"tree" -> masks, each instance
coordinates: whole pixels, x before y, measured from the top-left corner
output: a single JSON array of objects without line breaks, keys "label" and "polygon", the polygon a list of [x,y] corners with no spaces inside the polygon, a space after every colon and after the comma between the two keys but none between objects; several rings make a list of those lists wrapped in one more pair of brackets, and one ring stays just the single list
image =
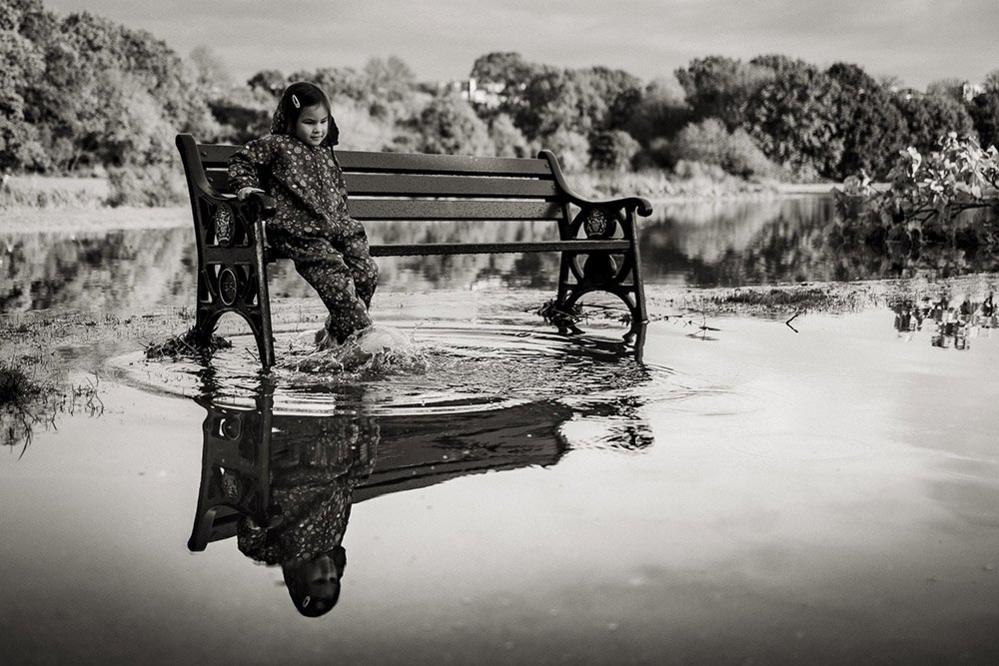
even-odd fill
[{"label": "tree", "polygon": [[[0,0],[0,31],[10,31],[16,33],[25,34],[27,26],[37,19],[40,15],[45,14],[41,0]],[[25,36],[30,39],[30,35]]]},{"label": "tree", "polygon": [[495,147],[495,155],[499,157],[529,157],[531,152],[529,144],[523,134],[515,125],[511,117],[504,113],[499,113],[490,120],[488,132]]},{"label": "tree", "polygon": [[981,146],[985,147],[992,146],[999,146],[999,87],[990,87],[984,92],[975,96],[967,106],[968,112],[972,119]]},{"label": "tree", "polygon": [[18,169],[42,166],[46,161],[38,140],[37,129],[26,120],[24,96],[31,82],[42,74],[44,67],[41,55],[35,45],[12,30],[1,30],[0,35],[0,169]]},{"label": "tree", "polygon": [[839,84],[841,92],[838,102],[837,122],[843,145],[842,157],[832,176],[839,180],[863,170],[872,177],[881,178],[885,177],[895,161],[895,156],[905,145],[908,129],[905,119],[892,102],[892,95],[860,67],[853,64],[835,63],[825,73]]},{"label": "tree", "polygon": [[578,119],[579,102],[577,89],[565,71],[552,68],[547,68],[531,78],[523,92],[523,106],[519,109],[515,121],[517,125],[530,140],[551,134],[560,128],[576,130],[579,124]]},{"label": "tree", "polygon": [[247,81],[247,84],[251,89],[265,91],[275,98],[279,97],[285,88],[289,83],[289,79],[285,77],[283,73],[277,70],[272,69],[260,70]]},{"label": "tree", "polygon": [[227,65],[220,56],[209,47],[201,45],[192,49],[189,57],[196,70],[199,89],[210,95],[219,95],[233,86],[233,77]]},{"label": "tree", "polygon": [[690,120],[691,112],[684,97],[684,91],[673,77],[655,79],[643,88],[639,89],[632,88],[621,91],[612,103],[609,110],[609,127],[616,129],[623,129],[640,142],[644,148],[649,148],[653,140],[662,137],[671,138]]},{"label": "tree", "polygon": [[419,121],[421,133],[420,152],[442,154],[491,155],[494,151],[485,123],[479,119],[465,100],[456,95],[444,95],[434,99],[421,113]]},{"label": "tree", "polygon": [[951,131],[962,137],[974,133],[974,125],[964,105],[950,97],[937,95],[923,95],[913,91],[909,91],[892,98],[908,124],[909,143],[922,153],[929,153],[938,145],[942,137]]},{"label": "tree", "polygon": [[580,112],[591,116],[593,126],[608,129],[619,129],[618,123],[621,109],[615,109],[614,104],[619,101],[621,95],[633,94],[634,91],[640,90],[642,83],[638,78],[623,70],[603,67],[593,67],[580,72],[580,78],[584,80],[588,89],[600,102],[591,104],[588,108],[582,108]]},{"label": "tree", "polygon": [[[962,213],[970,209],[987,208],[996,209],[999,203],[994,194],[999,185],[999,153],[994,146],[984,151],[973,137],[961,137],[955,132],[948,132],[934,149],[925,154],[912,147],[900,152],[899,159],[889,175],[889,188],[884,191],[874,191],[869,180],[853,177],[847,180],[843,190],[834,190],[838,210],[849,223],[861,222],[870,230],[884,230],[882,237],[911,240],[921,238],[926,231],[937,237],[949,237],[952,245],[957,241],[955,235]],[[994,242],[995,230],[986,225],[974,225],[970,231],[976,245],[979,241]]]},{"label": "tree", "polygon": [[984,78],[982,84],[985,92],[999,92],[999,69],[996,69],[989,72]]},{"label": "tree", "polygon": [[371,96],[389,103],[401,101],[411,94],[415,81],[415,75],[405,62],[395,56],[391,56],[384,60],[377,58],[372,58],[367,61],[363,69]]},{"label": "tree", "polygon": [[749,101],[763,85],[775,78],[772,68],[716,55],[693,60],[684,68],[677,69],[674,74],[683,88],[694,120],[712,117],[719,118],[730,130],[746,124],[746,111]]},{"label": "tree", "polygon": [[544,139],[543,147],[553,151],[559,160],[562,167],[567,173],[576,173],[584,171],[589,161],[589,143],[586,137],[576,132],[564,128],[560,128]]},{"label": "tree", "polygon": [[538,70],[538,66],[525,61],[519,52],[491,52],[476,59],[468,76],[480,82],[502,83],[509,93],[524,89],[531,78]]},{"label": "tree", "polygon": [[589,149],[590,165],[602,169],[624,172],[630,167],[632,159],[640,148],[640,144],[629,134],[621,130],[606,130],[591,135]]},{"label": "tree", "polygon": [[691,123],[681,130],[670,147],[673,163],[682,160],[720,166],[727,172],[743,177],[771,175],[776,169],[774,165],[770,162],[744,129],[738,128],[730,134],[719,119],[708,118],[698,123]]},{"label": "tree", "polygon": [[837,109],[842,89],[837,82],[813,66],[799,60],[793,60],[780,56],[765,56],[752,59],[751,64],[772,69],[774,77],[759,87],[747,104],[746,113],[747,129],[768,158],[803,175],[814,173],[824,176],[836,177],[843,152],[843,138],[839,135],[837,123]]},{"label": "tree", "polygon": [[964,103],[964,93],[965,81],[957,78],[943,78],[931,82],[927,85],[926,94],[930,96],[938,96],[949,97],[960,103]]},{"label": "tree", "polygon": [[311,81],[324,90],[336,106],[337,101],[347,99],[367,105],[371,100],[371,92],[366,75],[358,72],[352,68],[325,67],[311,71],[299,70],[287,78],[291,81]]}]

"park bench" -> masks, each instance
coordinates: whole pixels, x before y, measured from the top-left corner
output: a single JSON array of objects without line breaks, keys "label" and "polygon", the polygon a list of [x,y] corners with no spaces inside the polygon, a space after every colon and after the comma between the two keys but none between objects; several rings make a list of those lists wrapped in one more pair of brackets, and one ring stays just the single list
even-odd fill
[{"label": "park bench", "polygon": [[[488,253],[561,252],[557,292],[547,312],[564,333],[581,333],[570,314],[582,296],[598,290],[618,296],[628,309],[629,327],[623,341],[633,346],[636,357],[641,359],[647,316],[640,266],[636,215],[649,216],[653,210],[646,198],[630,197],[608,200],[590,200],[575,194],[568,186],[554,154],[544,149],[537,158],[499,158],[466,156],[337,151],[349,194],[349,214],[361,222],[414,220],[495,222],[537,220],[550,221],[558,229],[551,240],[485,243],[440,243],[371,245],[372,257]],[[176,142],[185,168],[196,235],[198,267],[195,339],[207,344],[221,315],[231,312],[243,317],[252,329],[264,371],[275,362],[267,282],[267,262],[279,258],[268,255],[264,223],[274,207],[272,198],[258,194],[240,202],[228,189],[227,161],[239,146],[197,143],[193,135],[179,134]]]}]

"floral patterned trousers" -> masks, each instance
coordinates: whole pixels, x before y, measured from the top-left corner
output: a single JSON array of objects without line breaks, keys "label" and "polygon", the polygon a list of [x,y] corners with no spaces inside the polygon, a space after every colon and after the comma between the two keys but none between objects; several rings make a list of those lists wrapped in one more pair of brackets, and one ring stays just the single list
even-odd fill
[{"label": "floral patterned trousers", "polygon": [[296,270],[318,293],[329,312],[325,327],[331,337],[341,344],[353,333],[371,325],[368,309],[377,284],[378,270],[369,253],[367,237],[362,225],[350,217],[325,228],[311,228],[304,232],[279,226],[268,231],[268,241],[277,256],[293,260]]}]

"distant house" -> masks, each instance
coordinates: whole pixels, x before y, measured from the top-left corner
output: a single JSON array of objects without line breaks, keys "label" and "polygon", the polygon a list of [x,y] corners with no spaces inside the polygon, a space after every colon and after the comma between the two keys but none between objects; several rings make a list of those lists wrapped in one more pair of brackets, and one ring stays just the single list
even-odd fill
[{"label": "distant house", "polygon": [[467,98],[470,103],[484,106],[488,108],[498,108],[505,99],[504,91],[505,89],[505,84],[501,82],[484,82],[479,84],[475,78],[468,79]]},{"label": "distant house", "polygon": [[966,102],[973,100],[976,96],[985,92],[985,87],[981,84],[975,84],[965,81],[962,86],[962,95]]},{"label": "distant house", "polygon": [[454,80],[445,82],[440,85],[442,92],[456,93],[471,104],[492,109],[498,108],[506,99],[504,92],[506,87],[503,82],[485,82],[479,83],[474,77],[462,80]]}]

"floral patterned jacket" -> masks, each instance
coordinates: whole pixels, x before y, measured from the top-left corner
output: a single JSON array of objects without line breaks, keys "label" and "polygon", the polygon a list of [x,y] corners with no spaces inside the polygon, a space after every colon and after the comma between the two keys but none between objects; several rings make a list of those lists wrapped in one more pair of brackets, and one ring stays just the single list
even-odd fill
[{"label": "floral patterned jacket", "polygon": [[296,559],[306,559],[330,551],[341,544],[349,518],[354,486],[371,474],[379,439],[378,424],[371,418],[337,417],[332,419],[309,419],[309,428],[277,432],[272,440],[270,524],[263,527],[247,517],[240,521],[237,530],[237,543],[239,550],[249,557],[266,564],[277,564]]},{"label": "floral patterned jacket", "polygon": [[[279,107],[272,119],[271,134],[251,141],[242,149],[236,152],[229,160],[229,186],[234,192],[245,187],[261,188],[275,198],[277,207],[275,215],[268,223],[268,227],[300,233],[316,232],[324,225],[335,225],[349,219],[346,187],[341,168],[334,154],[332,145],[311,146],[287,132],[285,118]],[[334,123],[328,130],[333,137],[339,136]]]}]

